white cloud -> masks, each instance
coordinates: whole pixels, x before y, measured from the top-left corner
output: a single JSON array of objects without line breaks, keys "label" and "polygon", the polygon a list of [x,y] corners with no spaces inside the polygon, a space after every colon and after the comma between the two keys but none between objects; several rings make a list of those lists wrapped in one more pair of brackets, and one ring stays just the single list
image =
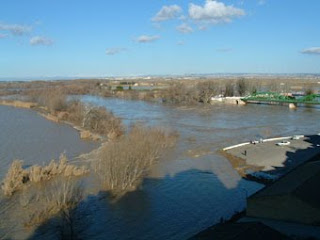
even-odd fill
[{"label": "white cloud", "polygon": [[5,34],[1,34],[0,32],[0,40],[1,38],[5,38],[9,35]]},{"label": "white cloud", "polygon": [[192,3],[189,6],[189,15],[191,19],[208,23],[214,24],[231,22],[233,18],[240,17],[245,15],[245,11],[243,9],[237,8],[232,5],[225,5],[224,3],[217,1],[210,0],[206,0],[204,6],[200,6]]},{"label": "white cloud", "polygon": [[181,46],[185,44],[184,41],[179,41],[178,40],[177,45]]},{"label": "white cloud", "polygon": [[182,15],[177,18],[182,21],[183,21],[187,19],[188,18],[184,15]]},{"label": "white cloud", "polygon": [[48,46],[53,44],[53,40],[50,39],[45,37],[39,36],[34,36],[36,37],[32,37],[30,40],[30,44],[33,46],[39,45],[43,45]]},{"label": "white cloud", "polygon": [[180,6],[176,5],[172,5],[168,6],[163,6],[159,12],[152,18],[153,19],[151,20],[156,22],[169,20],[177,17],[180,12],[182,12],[182,10]]},{"label": "white cloud", "polygon": [[135,40],[140,43],[144,43],[153,42],[159,39],[161,37],[157,35],[143,35],[139,37]]},{"label": "white cloud", "polygon": [[193,31],[192,27],[185,23],[182,23],[182,24],[176,27],[177,31],[181,32],[179,33],[183,33],[185,34],[193,32]]},{"label": "white cloud", "polygon": [[320,47],[310,47],[312,48],[308,48],[301,51],[301,53],[305,54],[309,54],[320,55]]},{"label": "white cloud", "polygon": [[7,31],[11,33],[13,35],[23,35],[32,31],[32,27],[30,26],[25,25],[13,24],[0,23],[0,30]]},{"label": "white cloud", "polygon": [[258,5],[265,5],[266,4],[266,0],[259,0],[258,3]]},{"label": "white cloud", "polygon": [[106,54],[109,55],[114,55],[118,54],[127,50],[126,48],[109,48],[106,50]]}]

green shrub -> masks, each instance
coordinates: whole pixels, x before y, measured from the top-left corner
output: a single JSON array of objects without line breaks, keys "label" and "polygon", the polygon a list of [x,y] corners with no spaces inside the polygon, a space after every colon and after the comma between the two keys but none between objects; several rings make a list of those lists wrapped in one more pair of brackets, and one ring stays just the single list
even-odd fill
[{"label": "green shrub", "polygon": [[116,89],[118,91],[123,91],[123,86],[117,86]]}]

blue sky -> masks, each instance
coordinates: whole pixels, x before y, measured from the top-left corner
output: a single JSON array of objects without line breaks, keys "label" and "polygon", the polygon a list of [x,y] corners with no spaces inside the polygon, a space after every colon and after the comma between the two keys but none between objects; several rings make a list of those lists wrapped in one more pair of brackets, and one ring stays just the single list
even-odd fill
[{"label": "blue sky", "polygon": [[0,11],[0,77],[33,78],[61,76],[66,77],[115,76],[173,74],[234,73],[320,73],[320,0],[301,1],[283,0],[191,0],[187,1],[177,0],[138,0],[134,1],[82,0],[2,0]]}]

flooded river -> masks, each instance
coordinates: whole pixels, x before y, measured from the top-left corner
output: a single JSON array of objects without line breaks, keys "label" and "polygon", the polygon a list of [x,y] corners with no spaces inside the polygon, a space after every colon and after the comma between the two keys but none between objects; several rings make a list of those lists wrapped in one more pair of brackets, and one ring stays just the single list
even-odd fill
[{"label": "flooded river", "polygon": [[106,239],[186,239],[196,233],[220,221],[221,218],[228,218],[237,211],[242,210],[245,206],[247,196],[260,189],[262,185],[252,182],[242,180],[226,159],[219,154],[218,150],[226,146],[249,140],[265,137],[298,134],[311,134],[320,130],[319,109],[301,108],[295,111],[290,111],[287,107],[262,105],[232,106],[220,105],[204,107],[177,107],[146,103],[141,101],[133,101],[86,96],[81,99],[86,102],[105,107],[124,120],[127,126],[133,123],[137,122],[169,128],[176,130],[180,133],[180,139],[175,152],[152,169],[150,176],[145,180],[140,190],[127,195],[118,202],[113,204],[93,200],[91,205],[92,223],[87,232],[87,238]]},{"label": "flooded river", "polygon": [[[262,105],[232,106],[223,105],[191,107],[178,107],[146,103],[147,102],[85,96],[81,98],[85,102],[105,107],[121,118],[127,126],[136,122],[169,128],[178,131],[180,136],[176,149],[152,169],[151,173],[144,181],[140,189],[126,195],[116,202],[111,202],[104,198],[100,198],[95,195],[89,196],[81,205],[83,213],[82,223],[77,228],[82,239],[166,239],[177,240],[186,239],[198,232],[244,209],[246,201],[246,197],[263,187],[261,184],[244,180],[240,177],[227,160],[217,152],[221,148],[244,141],[266,137],[296,134],[313,134],[320,131],[320,109],[312,108],[299,108],[295,111],[291,111],[287,107]],[[80,152],[90,151],[92,144],[80,141],[75,131],[67,126],[54,124],[43,119],[34,112],[6,107],[0,107],[1,138],[0,143],[1,148],[0,157],[5,169],[12,159],[17,158],[25,159],[30,164],[57,156],[64,150],[72,156],[76,155]],[[34,239],[51,238],[42,232],[34,235]]]}]

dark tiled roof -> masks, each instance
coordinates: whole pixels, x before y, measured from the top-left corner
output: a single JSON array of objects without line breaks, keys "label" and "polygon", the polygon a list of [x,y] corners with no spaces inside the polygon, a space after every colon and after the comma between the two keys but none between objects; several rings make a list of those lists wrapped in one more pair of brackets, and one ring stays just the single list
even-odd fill
[{"label": "dark tiled roof", "polygon": [[[320,177],[320,161],[312,161],[314,162],[309,162],[302,165],[298,167],[271,185],[251,196],[250,199],[262,197],[268,197],[276,195],[281,195],[294,194],[299,198],[303,196],[302,193],[305,194],[304,199],[307,196],[314,197],[310,195],[312,195],[319,189]],[[318,195],[316,199],[319,199],[319,195]]]},{"label": "dark tiled roof", "polygon": [[290,238],[271,228],[259,222],[250,222],[246,223],[231,223],[219,224],[201,232],[188,240],[247,240],[251,239],[268,240],[272,239],[273,240],[286,240]]}]

